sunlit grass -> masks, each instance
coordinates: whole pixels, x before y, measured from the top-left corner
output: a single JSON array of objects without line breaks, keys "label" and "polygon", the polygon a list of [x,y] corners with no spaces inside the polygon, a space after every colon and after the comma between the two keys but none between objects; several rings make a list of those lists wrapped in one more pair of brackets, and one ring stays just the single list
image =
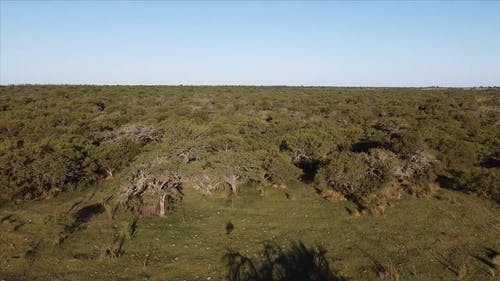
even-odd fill
[{"label": "sunlit grass", "polygon": [[[349,215],[347,208],[356,208],[351,202],[329,203],[318,196],[310,186],[294,186],[284,190],[267,189],[264,196],[255,191],[247,191],[238,198],[230,197],[224,191],[208,198],[187,187],[183,205],[165,218],[139,218],[136,232],[133,236],[128,233],[133,214],[121,213],[113,220],[104,213],[96,215],[80,230],[73,233],[61,244],[57,244],[57,236],[62,227],[47,217],[60,217],[77,201],[88,198],[95,190],[67,195],[39,202],[3,208],[1,218],[10,214],[26,224],[13,231],[12,223],[4,221],[1,226],[1,273],[6,280],[86,280],[94,278],[113,280],[135,280],[140,279],[165,280],[222,279],[226,271],[221,257],[231,248],[258,262],[264,243],[272,242],[285,248],[295,241],[301,241],[310,246],[322,245],[327,251],[327,256],[332,268],[341,275],[356,280],[379,280],[383,274],[377,271],[377,263],[396,271],[402,280],[457,280],[458,276],[472,280],[493,280],[494,270],[479,260],[486,248],[499,249],[500,208],[492,202],[469,195],[442,190],[438,191],[438,198],[418,199],[408,196],[393,202],[385,214],[377,217],[366,215],[358,217]],[[119,258],[105,257],[105,251],[119,235],[126,238]],[[100,201],[98,194],[81,206]],[[25,254],[31,250],[35,252],[31,262]],[[228,235],[226,226],[229,222],[235,227]],[[292,195],[288,200],[285,191]]]}]

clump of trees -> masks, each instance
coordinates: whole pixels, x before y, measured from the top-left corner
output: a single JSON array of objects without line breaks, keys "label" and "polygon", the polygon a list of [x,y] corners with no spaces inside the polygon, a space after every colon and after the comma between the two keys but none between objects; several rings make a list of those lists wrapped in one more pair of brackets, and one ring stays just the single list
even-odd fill
[{"label": "clump of trees", "polygon": [[391,183],[394,179],[395,160],[393,156],[383,151],[370,151],[370,153],[351,153],[353,152],[340,153],[334,157],[326,166],[322,168],[318,176],[317,182],[319,186],[326,186],[341,194],[346,198],[358,204],[361,209],[368,209],[377,206],[378,201],[373,201],[372,195],[377,194]]},{"label": "clump of trees", "polygon": [[[59,192],[87,186],[106,179],[121,183],[124,175],[129,175],[129,195],[137,200],[155,195],[154,205],[170,197],[153,186],[172,191],[181,186],[192,186],[207,195],[224,188],[238,195],[242,189],[301,182],[344,197],[355,202],[363,208],[383,205],[385,199],[405,192],[419,196],[427,196],[436,182],[443,187],[464,191],[499,200],[500,192],[498,188],[500,135],[498,116],[500,102],[498,89],[472,90],[450,89],[375,89],[247,87],[122,87],[10,86],[0,88],[0,201],[39,199],[54,196]],[[158,156],[165,161],[160,164],[150,164]]]},{"label": "clump of trees", "polygon": [[94,171],[96,167],[95,163],[86,156],[85,148],[77,145],[65,144],[54,144],[49,141],[43,141],[40,143],[19,147],[8,147],[0,153],[2,159],[0,166],[1,171],[0,182],[2,185],[3,192],[1,196],[5,200],[13,199],[18,200],[30,200],[44,198],[49,196],[53,196],[62,191],[83,184],[92,183],[95,179]]}]

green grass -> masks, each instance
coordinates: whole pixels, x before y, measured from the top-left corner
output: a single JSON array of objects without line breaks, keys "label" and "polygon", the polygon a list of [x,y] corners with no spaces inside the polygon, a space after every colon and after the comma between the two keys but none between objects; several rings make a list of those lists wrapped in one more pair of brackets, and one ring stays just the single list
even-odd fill
[{"label": "green grass", "polygon": [[[349,202],[330,203],[320,198],[311,186],[292,186],[285,190],[267,189],[264,197],[256,191],[246,190],[238,199],[229,197],[224,191],[208,197],[186,187],[183,205],[165,218],[140,218],[135,235],[130,235],[129,227],[134,218],[131,214],[120,213],[112,220],[105,212],[92,217],[85,227],[72,233],[64,242],[58,245],[58,237],[63,228],[57,221],[72,220],[67,212],[75,202],[82,201],[71,213],[80,208],[101,201],[113,191],[106,183],[102,186],[90,188],[85,191],[65,193],[56,198],[35,202],[4,206],[0,211],[0,218],[11,216],[0,224],[0,278],[7,280],[185,280],[222,280],[226,270],[221,257],[231,248],[258,262],[263,245],[270,241],[287,248],[294,241],[303,241],[307,246],[323,245],[332,269],[350,280],[384,280],[374,265],[379,264],[396,269],[401,280],[497,280],[499,272],[479,259],[486,258],[487,249],[500,250],[500,206],[488,200],[457,192],[441,190],[431,199],[419,199],[408,196],[392,202],[383,216],[351,216],[347,210],[356,206]],[[121,256],[116,258],[105,258],[105,249],[111,245],[115,237],[124,235],[125,239]],[[226,225],[229,221],[235,226],[231,234],[226,234]],[[285,192],[291,193],[291,199],[285,198]]]}]

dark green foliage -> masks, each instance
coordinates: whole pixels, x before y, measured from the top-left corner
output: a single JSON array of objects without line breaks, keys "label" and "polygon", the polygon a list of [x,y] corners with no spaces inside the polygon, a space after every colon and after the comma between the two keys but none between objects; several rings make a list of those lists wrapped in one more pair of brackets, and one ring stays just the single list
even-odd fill
[{"label": "dark green foliage", "polygon": [[465,172],[461,172],[456,178],[456,183],[455,188],[462,189],[493,198],[495,201],[500,202],[500,171],[498,168],[492,169],[478,168],[474,168],[470,170]]},{"label": "dark green foliage", "polygon": [[118,171],[133,161],[136,156],[140,153],[140,145],[134,141],[128,140],[123,140],[116,143],[110,144],[103,144],[95,148],[95,152],[93,155],[97,164],[99,174],[105,174],[109,177],[112,178],[117,170]]},{"label": "dark green foliage", "polygon": [[500,106],[498,89],[397,89],[277,87],[170,87],[10,86],[0,88],[0,200],[35,199],[51,196],[68,189],[83,187],[114,176],[127,169],[133,169],[155,157],[165,158],[187,185],[193,185],[207,194],[228,185],[234,192],[242,186],[249,187],[300,180],[332,188],[348,197],[364,199],[379,193],[390,185],[415,194],[423,193],[439,176],[448,178],[450,188],[470,191],[498,199],[498,150],[500,139],[498,111]]},{"label": "dark green foliage", "polygon": [[267,150],[259,151],[261,156],[262,169],[264,170],[264,176],[266,180],[272,183],[282,183],[298,179],[301,173],[299,168],[294,165],[293,164],[289,156],[278,151],[274,151],[271,149]]},{"label": "dark green foliage", "polygon": [[362,208],[367,208],[371,204],[365,200],[370,195],[376,193],[393,181],[395,177],[395,160],[393,156],[384,151],[372,150],[369,154],[365,153],[356,153],[350,152],[340,153],[334,156],[328,164],[320,170],[317,182],[320,186],[327,186],[340,193],[347,198],[355,202]]},{"label": "dark green foliage", "polygon": [[47,196],[51,192],[59,192],[69,187],[91,182],[97,177],[94,173],[96,166],[91,160],[83,147],[69,143],[59,143],[55,141],[40,142],[31,146],[13,147],[2,156],[2,175],[3,181],[8,189],[4,196],[15,196],[16,198],[33,199]]}]

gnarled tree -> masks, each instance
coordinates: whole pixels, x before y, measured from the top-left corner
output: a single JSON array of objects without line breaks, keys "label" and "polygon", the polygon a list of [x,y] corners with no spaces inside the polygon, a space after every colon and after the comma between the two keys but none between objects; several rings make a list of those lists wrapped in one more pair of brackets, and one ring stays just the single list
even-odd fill
[{"label": "gnarled tree", "polygon": [[221,181],[229,186],[232,194],[237,195],[239,194],[239,189],[241,184],[260,183],[265,180],[265,172],[262,168],[259,161],[250,153],[242,152],[226,151],[228,152],[220,152],[213,155],[207,162],[206,168],[204,172],[207,173],[216,175]]},{"label": "gnarled tree", "polygon": [[[172,207],[175,202],[182,199],[183,195],[182,188],[182,183],[180,175],[176,172],[172,172],[167,170],[162,171],[158,171],[154,166],[143,164],[130,177],[130,185],[126,186],[125,194],[128,202],[135,198],[139,199],[142,206],[145,195],[151,194],[156,200],[157,215],[162,217],[165,216],[167,207]],[[137,211],[140,211],[141,205]],[[138,207],[132,207],[133,209]]]}]

